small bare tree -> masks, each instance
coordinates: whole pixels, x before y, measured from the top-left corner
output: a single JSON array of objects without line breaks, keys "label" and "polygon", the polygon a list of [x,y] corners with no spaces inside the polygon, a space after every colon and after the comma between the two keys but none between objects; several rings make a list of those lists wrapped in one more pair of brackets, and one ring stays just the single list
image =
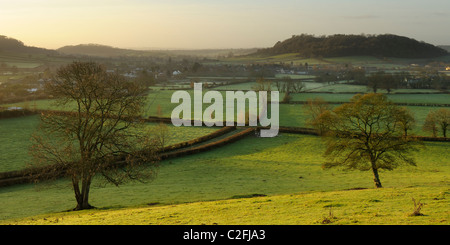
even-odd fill
[{"label": "small bare tree", "polygon": [[41,172],[35,179],[42,179],[41,177],[53,178],[65,176],[71,179],[77,205],[75,210],[93,208],[89,203],[90,186],[95,175],[100,174],[109,182],[119,185],[130,180],[142,180],[153,177],[156,169],[150,168],[156,161],[156,147],[151,143],[155,141],[142,133],[141,128],[144,124],[140,118],[145,99],[144,88],[137,84],[126,80],[120,75],[106,72],[105,68],[94,62],[75,62],[59,69],[55,77],[46,86],[46,90],[57,99],[58,105],[65,108],[65,112],[46,112],[42,114],[40,127],[33,137],[34,142],[31,151],[34,158],[34,166],[40,166]]},{"label": "small bare tree", "polygon": [[422,209],[424,204],[421,203],[420,200],[417,202],[416,201],[413,197],[412,199],[414,206],[414,210],[412,214],[409,215],[412,216],[423,216],[422,212],[421,214],[421,209]]}]

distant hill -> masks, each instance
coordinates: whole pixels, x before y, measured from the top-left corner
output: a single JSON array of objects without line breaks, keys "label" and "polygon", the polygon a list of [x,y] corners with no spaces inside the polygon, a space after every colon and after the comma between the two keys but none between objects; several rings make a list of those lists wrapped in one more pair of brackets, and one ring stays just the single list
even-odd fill
[{"label": "distant hill", "polygon": [[106,57],[123,56],[128,55],[132,53],[137,51],[132,50],[117,48],[105,45],[95,44],[81,44],[79,45],[69,46],[65,46],[58,49],[56,50],[60,53],[63,54],[76,55],[91,56]]},{"label": "distant hill", "polygon": [[61,54],[86,56],[107,57],[132,56],[151,56],[155,57],[172,56],[184,56],[211,57],[215,58],[219,56],[244,55],[258,51],[255,49],[209,49],[187,50],[145,50],[125,49],[117,48],[105,45],[95,44],[79,44],[81,45],[67,46],[62,47],[56,50]]},{"label": "distant hill", "polygon": [[53,50],[43,49],[45,48],[32,47],[24,45],[24,43],[18,40],[1,35],[0,36],[0,52],[16,53],[29,54],[57,54],[57,52]]},{"label": "distant hill", "polygon": [[255,53],[258,55],[275,55],[289,53],[297,53],[301,56],[306,57],[329,57],[352,56],[369,56],[384,57],[407,58],[432,58],[450,54],[446,50],[427,43],[417,41],[410,38],[390,34],[380,35],[347,35],[339,34],[327,36],[316,36],[303,34],[301,35],[295,35],[286,40],[277,42],[273,47],[259,50]]},{"label": "distant hill", "polygon": [[448,51],[449,53],[450,51],[450,45],[439,45],[438,47],[442,48],[443,49]]}]

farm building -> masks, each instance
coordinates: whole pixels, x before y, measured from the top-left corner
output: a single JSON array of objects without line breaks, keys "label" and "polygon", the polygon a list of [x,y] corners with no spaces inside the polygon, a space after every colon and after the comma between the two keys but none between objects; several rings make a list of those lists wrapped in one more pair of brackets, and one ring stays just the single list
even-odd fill
[{"label": "farm building", "polygon": [[9,108],[6,110],[12,111],[17,110],[21,110],[24,108],[20,107],[8,107]]}]

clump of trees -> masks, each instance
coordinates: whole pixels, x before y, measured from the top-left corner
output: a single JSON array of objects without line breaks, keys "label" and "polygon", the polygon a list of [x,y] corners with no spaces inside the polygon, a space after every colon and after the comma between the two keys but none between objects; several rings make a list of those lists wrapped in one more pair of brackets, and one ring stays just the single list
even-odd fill
[{"label": "clump of trees", "polygon": [[299,93],[303,91],[305,87],[304,83],[301,81],[293,79],[290,78],[292,77],[286,76],[281,79],[282,80],[277,80],[275,81],[275,85],[278,91],[282,93],[284,92],[287,93]]},{"label": "clump of trees", "polygon": [[440,131],[442,135],[442,137],[447,137],[447,131],[449,127],[450,123],[450,110],[445,108],[440,108],[442,109],[432,111],[428,114],[426,118],[423,126],[423,130],[426,131],[431,132],[431,133],[433,137],[437,137],[438,136],[438,132]]},{"label": "clump of trees", "polygon": [[293,93],[299,93],[303,91],[305,87],[304,83],[303,82],[299,80],[291,79],[292,78],[288,76],[284,76],[281,80],[277,80],[275,81],[275,85],[277,89],[280,93],[285,93],[284,98],[283,96],[282,102],[286,103],[290,102],[292,98],[290,94]]},{"label": "clump of trees", "polygon": [[371,89],[376,94],[378,89],[385,89],[390,94],[391,90],[396,88],[399,86],[399,82],[394,76],[390,74],[387,74],[383,71],[381,71],[374,74],[373,74],[367,78],[367,87]]},{"label": "clump of trees", "polygon": [[65,107],[69,112],[46,112],[41,115],[41,125],[33,136],[33,144],[31,151],[34,161],[33,165],[44,170],[35,176],[37,180],[41,180],[43,176],[49,179],[59,177],[62,173],[71,180],[77,205],[74,210],[93,208],[89,202],[90,186],[95,176],[102,176],[105,181],[119,185],[131,180],[141,180],[150,179],[155,176],[155,164],[157,160],[156,153],[162,141],[160,135],[155,139],[144,133],[143,122],[139,120],[145,100],[145,87],[137,83],[127,80],[116,73],[108,73],[102,65],[92,62],[75,62],[59,69],[54,78],[46,84],[46,90],[56,98],[58,104]]},{"label": "clump of trees", "polygon": [[323,165],[324,168],[341,167],[348,169],[369,170],[373,172],[375,187],[382,187],[379,175],[379,169],[392,170],[402,164],[416,165],[411,153],[418,150],[422,143],[408,133],[414,123],[413,116],[408,110],[397,106],[388,100],[385,95],[373,93],[363,95],[359,94],[354,96],[349,103],[331,109],[321,100],[310,101],[307,107],[312,119],[308,122],[315,127],[325,139],[326,145],[326,150],[324,154],[327,160]]}]

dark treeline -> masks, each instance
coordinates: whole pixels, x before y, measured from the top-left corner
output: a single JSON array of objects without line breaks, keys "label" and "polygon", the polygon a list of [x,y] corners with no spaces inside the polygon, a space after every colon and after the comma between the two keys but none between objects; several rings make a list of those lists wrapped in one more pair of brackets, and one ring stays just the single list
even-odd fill
[{"label": "dark treeline", "polygon": [[380,35],[347,35],[339,34],[327,36],[316,36],[303,34],[301,35],[295,35],[284,41],[278,42],[271,48],[258,50],[257,54],[268,55],[273,55],[287,53],[297,53],[301,56],[306,57],[329,57],[352,56],[368,56],[385,57],[408,58],[430,58],[448,55],[447,51],[433,45],[405,37],[390,34]]}]

